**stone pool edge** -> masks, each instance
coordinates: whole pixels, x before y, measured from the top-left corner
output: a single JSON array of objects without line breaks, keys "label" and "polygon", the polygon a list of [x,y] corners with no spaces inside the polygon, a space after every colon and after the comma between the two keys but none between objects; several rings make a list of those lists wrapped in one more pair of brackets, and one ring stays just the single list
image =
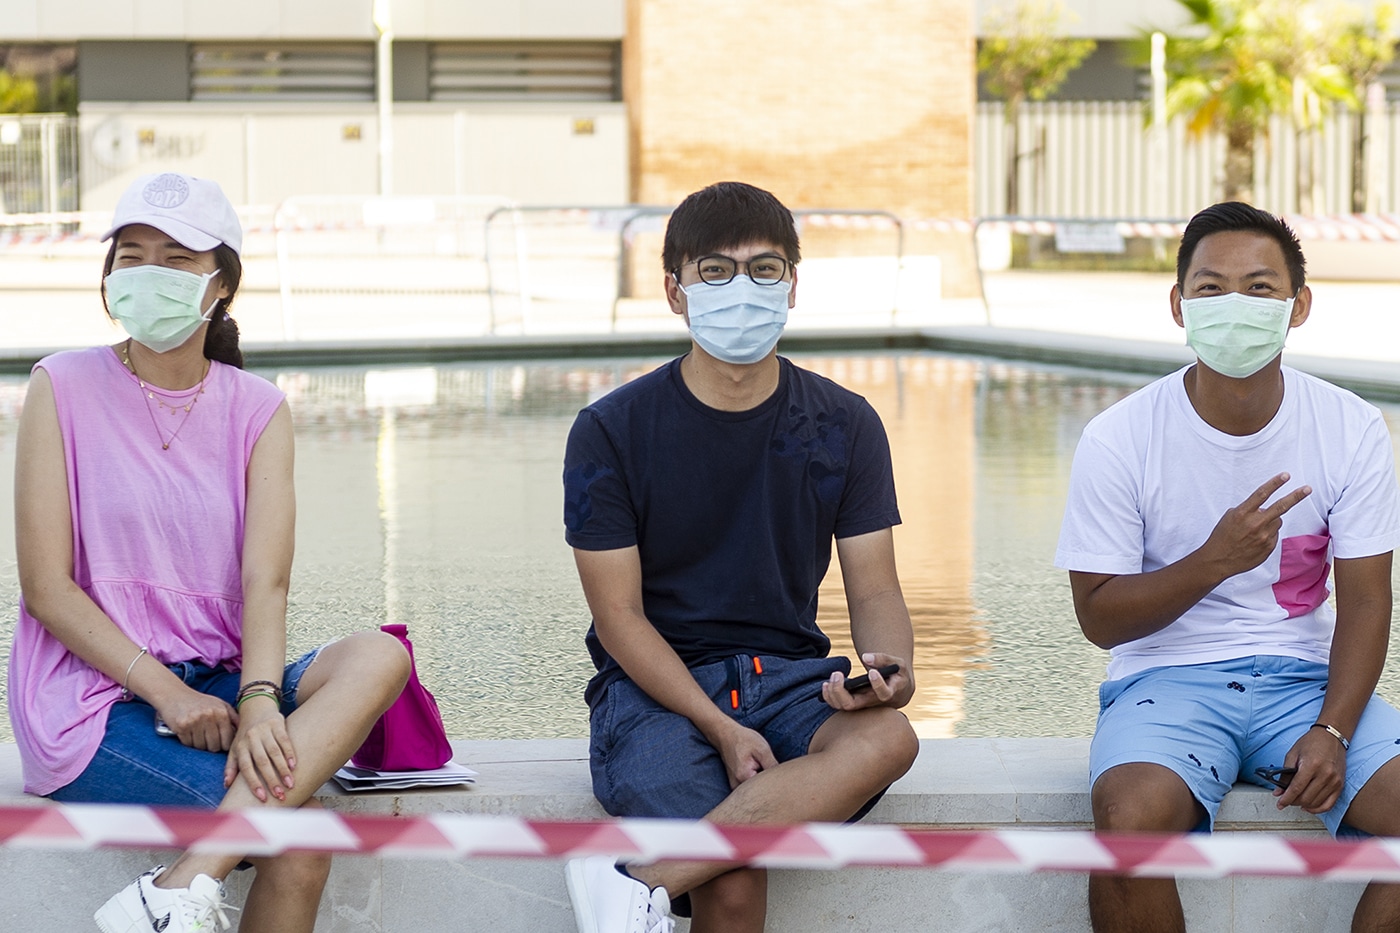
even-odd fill
[{"label": "stone pool edge", "polygon": [[[931,351],[1034,363],[1160,376],[1194,359],[1187,347],[1153,341],[984,325],[960,325],[934,327],[802,330],[786,333],[779,349],[785,353],[885,351]],[[639,333],[474,337],[390,340],[305,341],[278,343],[244,343],[249,367],[435,363],[502,360],[581,359],[626,356],[667,356],[684,352],[688,344],[682,331]],[[1400,366],[1388,361],[1302,355],[1285,352],[1286,363],[1374,400],[1400,401]],[[0,348],[0,374],[26,374],[41,357],[64,347],[44,348]]]},{"label": "stone pool edge", "polygon": [[[955,932],[978,930],[1088,931],[1082,873],[1009,874],[959,873],[900,868],[862,868],[837,871],[775,871],[770,884],[770,932],[907,928],[911,918],[937,918],[937,929]],[[574,929],[559,861],[542,860],[451,860],[410,858],[344,857],[337,859],[318,922],[318,933],[404,933],[435,930],[566,931]],[[974,829],[1088,829],[1087,738],[923,739],[919,760],[873,811],[868,820],[917,828]],[[589,789],[586,739],[454,741],[456,758],[481,773],[473,788],[355,795],[327,786],[319,795],[324,805],[340,812],[415,815],[438,812],[507,815],[550,820],[586,820],[604,817]],[[91,912],[103,898],[170,853],[116,849],[74,851],[4,847],[0,859],[7,882],[0,890],[0,918],[7,929],[24,923],[62,929],[86,929]],[[1192,933],[1260,929],[1346,931],[1360,884],[1237,877],[1182,882]],[[1278,814],[1267,791],[1241,785],[1226,798],[1219,826],[1227,832],[1265,831],[1321,839],[1320,823],[1297,810]],[[21,793],[17,749],[0,743],[0,803],[46,805]],[[246,877],[232,880],[236,903],[246,894]]]}]

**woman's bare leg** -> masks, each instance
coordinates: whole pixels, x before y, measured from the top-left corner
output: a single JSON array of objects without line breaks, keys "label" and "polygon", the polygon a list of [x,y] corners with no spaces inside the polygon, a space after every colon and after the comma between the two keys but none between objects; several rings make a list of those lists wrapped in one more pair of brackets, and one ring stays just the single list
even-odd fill
[{"label": "woman's bare leg", "polygon": [[[239,929],[261,933],[302,933],[313,930],[322,893],[329,876],[332,859],[329,853],[307,852],[285,854],[275,857],[250,859],[256,873],[240,918]],[[320,807],[319,802],[313,798],[305,803],[304,807]]]},{"label": "woman's bare leg", "polygon": [[[411,667],[407,652],[395,637],[379,632],[361,632],[326,646],[305,672],[298,690],[299,707],[286,721],[296,755],[294,785],[281,800],[258,801],[240,774],[221,802],[219,811],[263,807],[297,807],[313,802],[312,796],[363,742],[373,724],[401,692]],[[247,916],[300,916],[307,908],[313,922],[330,857],[317,854],[294,854],[254,861],[260,867],[245,908],[244,928],[260,930],[311,930],[310,920],[303,926],[248,925]],[[239,856],[186,852],[155,881],[159,887],[185,888],[197,874],[223,880],[243,858]],[[316,898],[312,900],[307,886],[317,878]],[[263,872],[269,868],[272,876],[264,883]]]}]

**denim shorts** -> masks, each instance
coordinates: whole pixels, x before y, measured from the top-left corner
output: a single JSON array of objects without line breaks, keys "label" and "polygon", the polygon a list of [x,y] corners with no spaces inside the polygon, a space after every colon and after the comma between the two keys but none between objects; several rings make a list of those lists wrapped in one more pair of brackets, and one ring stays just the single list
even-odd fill
[{"label": "denim shorts", "polygon": [[[732,793],[722,757],[690,720],[663,707],[625,676],[613,682],[597,702],[591,716],[590,760],[594,793],[606,811],[615,816],[700,819]],[[844,657],[795,660],[740,655],[690,669],[691,674],[713,702],[739,723],[763,735],[779,763],[805,755],[816,732],[836,711],[820,698],[821,685],[836,670],[848,675],[851,663]],[[868,803],[857,817],[874,805],[878,797]]]},{"label": "denim shorts", "polygon": [[[111,706],[104,738],[87,768],[73,781],[49,795],[54,800],[70,803],[117,803],[209,809],[216,808],[226,794],[223,775],[228,753],[206,751],[183,745],[177,738],[155,733],[155,709],[144,701],[135,698]],[[167,665],[190,688],[233,704],[241,681],[241,673],[212,668],[198,662],[188,661]],[[282,713],[288,716],[297,706],[297,692],[302,676],[321,651],[319,647],[284,667]]]},{"label": "denim shorts", "polygon": [[[594,794],[607,812],[614,816],[700,819],[729,797],[731,789],[722,757],[688,718],[665,709],[626,676],[613,681],[596,703],[590,718],[590,763]],[[739,655],[689,669],[691,675],[716,705],[742,725],[762,734],[779,763],[806,755],[814,734],[837,711],[821,699],[821,686],[835,670],[850,675],[850,660],[844,657],[795,660]],[[689,893],[672,898],[671,909],[676,916],[691,917]],[[867,801],[849,821],[860,820],[883,797],[884,790]]]},{"label": "denim shorts", "polygon": [[[1091,786],[1108,769],[1125,763],[1146,762],[1165,766],[1181,777],[1208,814],[1200,829],[1212,827],[1222,801],[1236,779],[1271,787],[1254,774],[1257,767],[1282,767],[1286,753],[1318,719],[1328,682],[1328,665],[1286,657],[1255,656],[1205,664],[1154,668],[1100,686],[1100,714],[1090,753]],[[1379,768],[1400,753],[1400,712],[1373,694],[1350,741],[1344,787],[1333,809],[1318,815],[1333,836],[1366,836],[1341,822],[1354,797]]]}]

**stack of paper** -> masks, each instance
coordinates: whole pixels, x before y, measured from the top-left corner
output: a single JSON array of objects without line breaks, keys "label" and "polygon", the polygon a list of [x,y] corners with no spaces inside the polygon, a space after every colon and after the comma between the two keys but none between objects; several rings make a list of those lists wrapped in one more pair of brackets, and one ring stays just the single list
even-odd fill
[{"label": "stack of paper", "polygon": [[478,773],[450,759],[446,764],[437,769],[414,771],[379,771],[361,768],[348,764],[334,774],[335,781],[348,792],[375,790],[403,789],[428,786],[446,786],[474,783]]}]

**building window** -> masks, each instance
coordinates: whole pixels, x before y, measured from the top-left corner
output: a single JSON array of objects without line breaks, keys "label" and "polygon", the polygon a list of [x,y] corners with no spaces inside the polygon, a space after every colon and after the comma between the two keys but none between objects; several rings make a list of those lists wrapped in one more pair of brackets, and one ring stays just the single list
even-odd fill
[{"label": "building window", "polygon": [[432,47],[429,65],[429,99],[440,101],[612,101],[621,100],[620,45],[614,42],[576,43],[438,43]]},{"label": "building window", "polygon": [[280,100],[321,101],[373,101],[375,97],[375,47],[369,43],[316,45],[284,45],[196,44],[191,47],[191,99],[197,101],[257,101]]}]

